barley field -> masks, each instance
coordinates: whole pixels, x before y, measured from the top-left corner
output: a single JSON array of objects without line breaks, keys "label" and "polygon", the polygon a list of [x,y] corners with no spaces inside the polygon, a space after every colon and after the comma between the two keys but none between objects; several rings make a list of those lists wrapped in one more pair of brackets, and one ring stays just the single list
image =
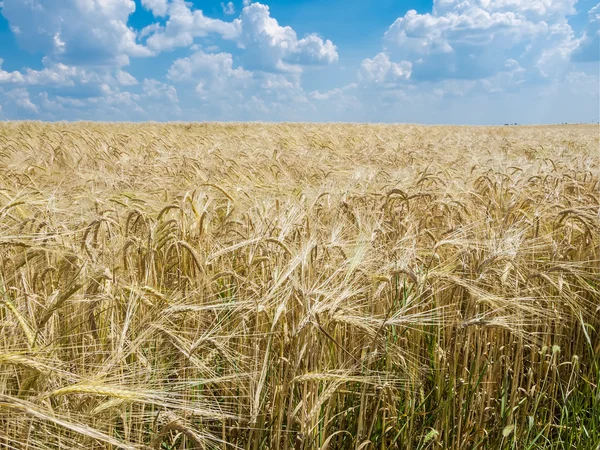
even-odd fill
[{"label": "barley field", "polygon": [[600,130],[597,125],[529,127],[446,127],[322,124],[128,124],[4,122],[0,128],[0,449],[246,449],[322,450],[461,449],[599,449],[600,440]]}]

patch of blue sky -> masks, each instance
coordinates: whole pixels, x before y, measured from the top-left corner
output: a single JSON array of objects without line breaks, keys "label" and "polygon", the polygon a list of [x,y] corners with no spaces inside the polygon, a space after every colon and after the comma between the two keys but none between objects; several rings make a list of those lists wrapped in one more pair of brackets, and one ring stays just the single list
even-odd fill
[{"label": "patch of blue sky", "polygon": [[597,121],[599,113],[599,41],[600,5],[594,0],[459,0],[411,1],[381,0],[377,3],[361,0],[186,1],[182,0],[5,0],[0,2],[0,118],[4,119],[191,120],[293,120],[448,123],[540,123]]}]

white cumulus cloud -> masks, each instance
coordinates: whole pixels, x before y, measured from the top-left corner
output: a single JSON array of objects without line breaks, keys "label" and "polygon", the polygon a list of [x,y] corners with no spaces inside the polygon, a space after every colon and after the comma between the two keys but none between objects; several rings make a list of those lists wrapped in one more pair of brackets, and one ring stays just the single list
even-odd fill
[{"label": "white cumulus cloud", "polygon": [[195,38],[207,36],[212,33],[219,35],[225,39],[234,39],[239,33],[239,21],[227,22],[217,19],[213,19],[205,16],[202,10],[192,10],[191,5],[183,0],[175,0],[168,5],[167,21],[165,25],[153,24],[141,31],[143,36],[150,35],[147,39],[146,44],[149,48],[157,52],[170,50],[180,47],[191,46],[194,42]]},{"label": "white cumulus cloud", "polygon": [[[208,17],[200,9],[193,9],[193,5],[182,0],[173,0],[168,4],[166,24],[151,24],[141,31],[140,37],[147,37],[146,44],[153,52],[167,51],[180,47],[191,47],[195,45],[195,40],[212,34],[222,39],[235,42],[239,48],[244,50],[242,57],[245,67],[254,70],[260,70],[268,72],[279,72],[300,73],[303,66],[326,65],[338,61],[337,47],[329,40],[325,40],[313,33],[299,39],[295,31],[290,26],[281,26],[275,18],[271,17],[269,7],[260,3],[248,3],[243,9],[239,17],[230,22]],[[234,12],[233,3],[222,3],[226,15]]]},{"label": "white cumulus cloud", "polygon": [[447,14],[468,12],[471,8],[476,8],[494,13],[495,12],[517,12],[520,14],[533,19],[547,19],[558,16],[562,16],[575,13],[575,5],[578,0],[465,0],[435,0],[433,9],[434,15],[439,16]]},{"label": "white cumulus cloud", "polygon": [[45,57],[43,61],[45,67],[40,70],[28,68],[21,71],[6,72],[2,68],[2,59],[0,59],[0,84],[8,84],[33,87],[38,86],[43,86],[75,93],[80,96],[91,96],[98,95],[97,90],[104,86],[132,86],[138,84],[137,80],[130,74],[122,70],[111,70],[111,68],[92,68],[73,66],[55,62]]},{"label": "white cumulus cloud", "polygon": [[131,0],[63,0],[59,2],[54,0],[5,0],[2,12],[13,30],[19,30],[15,34],[20,43],[30,50],[42,52],[53,59],[67,64],[97,66],[106,65],[128,65],[130,56],[150,56],[151,52],[136,41],[137,36],[136,31],[127,26],[128,16],[135,11],[135,2]]},{"label": "white cumulus cloud", "polygon": [[576,49],[572,55],[572,59],[577,62],[590,62],[600,60],[600,3],[588,11],[588,22],[583,35],[579,41]]},{"label": "white cumulus cloud", "polygon": [[7,98],[19,109],[26,113],[31,114],[38,114],[39,112],[38,106],[34,104],[31,100],[29,93],[25,88],[18,88],[10,91],[6,94]]},{"label": "white cumulus cloud", "polygon": [[407,81],[410,77],[413,64],[408,61],[402,61],[399,63],[395,63],[390,60],[388,55],[384,53],[380,53],[371,59],[368,58],[362,61],[359,73],[359,79],[365,82],[369,82],[381,85],[393,85],[400,81]]},{"label": "white cumulus cloud", "polygon": [[281,72],[301,72],[301,65],[321,65],[330,64],[338,60],[338,55],[336,47],[329,39],[325,41],[313,33],[299,40],[296,33],[290,26],[281,26],[276,19],[270,16],[269,6],[258,3],[252,3],[244,8],[240,17],[240,35],[238,39],[238,45],[245,49],[244,58],[245,66],[252,69]]},{"label": "white cumulus cloud", "polygon": [[225,14],[230,15],[235,14],[235,5],[233,4],[234,3],[230,1],[227,3],[221,2],[220,5],[224,13]]},{"label": "white cumulus cloud", "polygon": [[220,77],[241,79],[249,77],[251,74],[242,68],[233,69],[233,55],[226,53],[210,54],[199,51],[189,57],[176,59],[168,70],[168,78],[175,81],[185,81],[196,80],[199,78],[216,78]]},{"label": "white cumulus cloud", "polygon": [[195,93],[197,97],[206,100],[216,100],[234,97],[241,98],[243,90],[249,86],[252,80],[252,73],[241,68],[233,68],[233,59],[231,54],[226,53],[210,54],[199,51],[188,57],[175,60],[169,69],[167,77],[173,81],[195,85]]},{"label": "white cumulus cloud", "polygon": [[158,17],[162,17],[166,15],[168,10],[168,0],[141,0],[142,6],[153,13],[153,15]]},{"label": "white cumulus cloud", "polygon": [[177,91],[175,87],[159,81],[155,79],[144,79],[142,83],[142,89],[145,96],[152,99],[164,100],[165,99],[174,104],[178,103]]},{"label": "white cumulus cloud", "polygon": [[0,58],[0,83],[19,83],[23,81],[23,76],[21,72],[17,71],[10,72],[4,71],[2,68],[3,60],[4,59]]},{"label": "white cumulus cloud", "polygon": [[412,10],[396,20],[384,34],[385,51],[393,58],[413,62],[412,78],[416,80],[467,79],[483,79],[507,70],[504,63],[507,59],[515,59],[524,67],[537,70],[537,75],[548,76],[548,65],[567,61],[576,41],[572,30],[565,17],[572,13],[575,0],[559,0],[550,2],[546,0],[435,0],[432,13],[420,14]]},{"label": "white cumulus cloud", "polygon": [[119,85],[124,86],[130,86],[137,85],[138,83],[137,79],[127,72],[123,71],[124,70],[120,70],[116,73],[115,77],[119,84]]}]

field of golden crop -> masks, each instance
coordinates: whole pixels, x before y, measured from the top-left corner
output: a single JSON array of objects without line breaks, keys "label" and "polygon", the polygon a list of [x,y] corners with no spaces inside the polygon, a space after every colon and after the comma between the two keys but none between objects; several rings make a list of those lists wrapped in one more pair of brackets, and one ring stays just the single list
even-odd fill
[{"label": "field of golden crop", "polygon": [[600,442],[600,133],[598,126],[507,127],[446,127],[355,125],[1,123],[0,136],[0,448],[25,450],[60,449],[356,449],[597,449]]}]

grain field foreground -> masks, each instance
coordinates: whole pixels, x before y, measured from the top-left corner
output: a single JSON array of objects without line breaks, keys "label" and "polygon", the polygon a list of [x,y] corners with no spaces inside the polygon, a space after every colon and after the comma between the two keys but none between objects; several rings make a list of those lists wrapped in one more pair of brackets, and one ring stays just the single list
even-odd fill
[{"label": "grain field foreground", "polygon": [[600,163],[598,126],[515,127],[488,128],[343,125],[69,124],[1,123],[0,134],[0,449],[287,449],[596,449],[600,439]]}]

